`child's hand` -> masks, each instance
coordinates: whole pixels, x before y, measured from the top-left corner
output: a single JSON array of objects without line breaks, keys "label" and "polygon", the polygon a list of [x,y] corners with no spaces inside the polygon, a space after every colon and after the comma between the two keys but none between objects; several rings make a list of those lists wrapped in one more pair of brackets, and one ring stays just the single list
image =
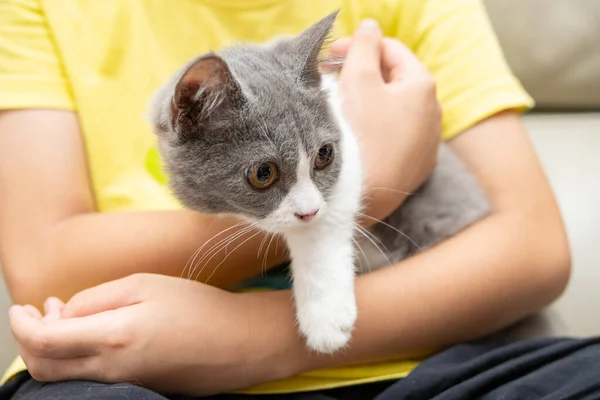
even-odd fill
[{"label": "child's hand", "polygon": [[[33,306],[13,306],[10,311],[11,327],[21,355],[33,377],[40,381],[56,381],[80,379],[111,383],[127,381],[136,382],[150,389],[172,393],[213,393],[248,386],[263,380],[278,379],[281,372],[291,362],[275,362],[267,355],[275,352],[272,339],[266,333],[273,331],[265,300],[254,294],[235,294],[192,281],[159,275],[141,274],[113,281],[80,292],[65,304],[55,298],[48,299],[44,305],[45,317]],[[290,334],[295,344],[297,340],[289,300],[285,297],[283,306],[289,318]],[[274,334],[281,335],[281,330],[275,330]]]},{"label": "child's hand", "polygon": [[403,201],[407,192],[412,192],[422,184],[435,167],[441,132],[441,109],[437,100],[434,79],[411,51],[398,40],[383,37],[376,21],[366,19],[356,31],[353,37],[340,40],[331,45],[329,52],[334,56],[345,58],[340,78],[340,87],[345,115],[360,140],[366,170],[367,196],[372,199],[368,209],[379,218],[387,216]]}]

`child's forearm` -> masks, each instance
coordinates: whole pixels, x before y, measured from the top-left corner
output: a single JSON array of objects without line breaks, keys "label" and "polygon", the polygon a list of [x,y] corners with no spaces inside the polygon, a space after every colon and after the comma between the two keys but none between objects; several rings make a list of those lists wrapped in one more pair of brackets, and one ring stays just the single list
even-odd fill
[{"label": "child's forearm", "polygon": [[563,238],[557,231],[542,232],[509,215],[494,215],[440,246],[395,267],[365,276],[357,281],[357,295],[361,304],[359,320],[352,352],[336,361],[342,363],[399,355],[408,356],[433,350],[489,334],[509,325],[549,304],[559,296],[567,282],[569,261]]},{"label": "child's forearm", "polygon": [[323,356],[306,350],[303,340],[295,334],[289,293],[281,292],[256,295],[266,297],[258,314],[268,313],[256,321],[264,320],[266,327],[257,327],[256,336],[264,335],[262,342],[267,343],[273,348],[280,348],[281,359],[275,361],[292,374],[329,367],[401,357],[406,358],[437,350],[446,346],[486,335],[507,326],[547,305],[559,296],[566,284],[569,272],[569,258],[564,239],[560,229],[548,230],[510,215],[497,214],[491,216],[437,247],[399,264],[358,278],[356,284],[359,317],[350,347],[331,356]]},{"label": "child's forearm", "polygon": [[[72,295],[84,289],[107,281],[142,272],[188,277],[220,287],[227,287],[254,276],[285,261],[287,257],[287,250],[283,239],[264,234],[257,229],[247,229],[248,223],[233,227],[240,222],[231,218],[209,216],[182,210],[178,211],[128,213],[87,213],[72,216],[57,224],[42,237],[38,246],[18,267],[10,264],[12,278],[8,284],[14,301],[18,303],[39,305],[49,296],[56,296],[66,301]],[[364,224],[373,225],[373,220],[364,219]],[[226,250],[223,246],[229,242]]]},{"label": "child's forearm", "polygon": [[[12,272],[11,291],[14,302],[40,305],[47,296],[57,296],[66,301],[74,293],[97,284],[140,272],[150,272],[176,276],[190,276],[203,282],[210,278],[208,283],[224,287],[260,273],[268,245],[266,240],[259,257],[256,253],[264,236],[256,230],[241,231],[247,224],[232,228],[238,221],[201,215],[186,211],[123,213],[95,213],[76,215],[59,223],[44,235],[34,255],[20,265],[17,272]],[[267,269],[284,260],[285,250],[275,238],[271,244],[266,262]],[[189,262],[193,253],[205,243],[207,243],[195,259],[193,274]],[[229,240],[223,240],[237,233],[226,250],[208,253],[221,247]],[[209,239],[226,229],[230,229],[211,240]],[[236,249],[236,247],[254,235],[255,236]]]}]

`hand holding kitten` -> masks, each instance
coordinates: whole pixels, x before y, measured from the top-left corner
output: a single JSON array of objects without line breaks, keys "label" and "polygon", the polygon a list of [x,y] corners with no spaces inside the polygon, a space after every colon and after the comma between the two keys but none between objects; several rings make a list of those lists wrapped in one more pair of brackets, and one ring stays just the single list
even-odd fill
[{"label": "hand holding kitten", "polygon": [[375,20],[365,20],[352,37],[339,40],[330,45],[329,51],[332,56],[345,58],[340,78],[340,91],[345,115],[360,143],[365,175],[367,197],[378,204],[370,204],[369,209],[378,211],[372,217],[383,219],[398,207],[407,194],[417,189],[435,169],[441,133],[441,109],[437,99],[434,79],[413,53],[401,41],[383,36]]}]

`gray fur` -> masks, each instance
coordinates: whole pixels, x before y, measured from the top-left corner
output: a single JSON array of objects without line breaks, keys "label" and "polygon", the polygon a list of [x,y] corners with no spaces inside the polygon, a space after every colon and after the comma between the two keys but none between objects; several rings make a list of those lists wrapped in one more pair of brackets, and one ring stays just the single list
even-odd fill
[{"label": "gray fur", "polygon": [[[158,91],[153,100],[150,115],[155,131],[159,136],[159,146],[174,194],[186,207],[206,213],[226,213],[239,214],[252,219],[261,219],[277,208],[296,180],[296,170],[299,160],[299,143],[307,155],[315,155],[323,144],[332,144],[336,155],[333,162],[323,171],[314,170],[313,177],[315,184],[326,197],[337,181],[342,160],[338,148],[341,134],[331,115],[326,94],[321,90],[317,56],[335,17],[333,14],[296,37],[277,41],[265,46],[249,44],[230,47],[217,54],[205,54],[189,63]],[[249,186],[244,176],[244,170],[254,162],[273,161],[280,169],[280,180],[267,190],[259,191]],[[222,64],[202,85],[184,84],[189,72],[209,62],[217,65],[219,60]]]},{"label": "gray fur", "polygon": [[[340,131],[329,109],[326,94],[321,90],[318,66],[318,55],[337,14],[332,14],[297,37],[282,39],[262,46],[250,44],[234,46],[216,54],[203,55],[188,64],[157,92],[152,105],[151,116],[173,191],[185,206],[206,213],[233,213],[258,221],[276,209],[295,182],[299,159],[298,144],[302,144],[306,154],[315,154],[323,144],[333,144],[335,154],[333,163],[323,171],[314,171],[313,180],[326,199],[337,181],[342,161],[339,150]],[[366,252],[370,269],[404,259],[453,235],[489,213],[489,203],[474,177],[447,145],[441,144],[438,165],[428,181],[383,223],[370,228],[375,240],[360,239],[360,244]],[[247,184],[243,171],[253,162],[274,161],[280,168],[280,180],[266,191],[257,191]],[[199,87],[190,86],[179,92],[187,73],[209,57],[216,72]]]},{"label": "gray fur", "polygon": [[[376,269],[386,265],[390,262],[398,262],[431,247],[452,236],[488,214],[490,210],[490,205],[481,187],[462,161],[446,144],[441,144],[438,154],[438,164],[429,179],[413,194],[406,199],[402,206],[385,219],[383,224],[376,224],[368,230],[375,235],[374,241],[379,248],[363,236],[357,239],[367,256],[367,261],[359,251],[359,267],[364,271]],[[403,233],[398,233],[395,229]]]}]

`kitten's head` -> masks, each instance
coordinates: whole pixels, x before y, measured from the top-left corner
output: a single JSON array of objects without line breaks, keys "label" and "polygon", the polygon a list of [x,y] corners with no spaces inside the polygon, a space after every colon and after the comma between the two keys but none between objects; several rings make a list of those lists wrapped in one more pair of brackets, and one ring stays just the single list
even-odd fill
[{"label": "kitten's head", "polygon": [[327,201],[338,179],[342,162],[340,148],[341,133],[328,106],[327,93],[322,90],[318,56],[337,16],[334,12],[299,35],[263,45],[238,45],[216,53],[208,53],[190,63],[157,92],[153,101],[151,118],[159,140],[159,146],[174,194],[187,207],[201,212],[235,214],[258,224],[267,231],[280,232],[309,224],[327,212]]}]

